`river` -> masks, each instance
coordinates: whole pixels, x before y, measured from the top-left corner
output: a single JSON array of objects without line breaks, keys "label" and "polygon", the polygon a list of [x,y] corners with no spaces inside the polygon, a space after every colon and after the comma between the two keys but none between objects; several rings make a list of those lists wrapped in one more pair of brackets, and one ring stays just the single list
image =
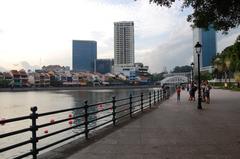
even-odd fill
[{"label": "river", "polygon": [[[132,88],[133,89],[115,89],[79,90],[68,90],[46,91],[39,91],[17,92],[0,92],[0,118],[5,118],[5,119],[28,115],[31,113],[29,109],[33,106],[38,106],[38,113],[40,113],[57,110],[82,106],[85,100],[88,100],[88,104],[111,100],[112,96],[116,96],[117,99],[121,98],[128,97],[130,93],[133,95],[137,95],[141,93],[141,92],[145,93],[156,88],[140,88],[136,89]],[[28,128],[30,125],[30,119],[25,121],[10,123],[4,125],[0,125],[0,135],[14,130],[18,130],[24,128]],[[0,149],[6,146],[26,140],[30,138],[32,132],[25,132],[27,133],[16,135],[11,137],[0,139]],[[31,148],[31,144],[23,146],[16,149],[10,150],[0,154],[0,159],[8,159],[13,158],[21,154],[28,152]],[[37,125],[50,122],[52,119],[55,120],[66,118],[72,113],[73,114],[77,112],[70,112],[52,115],[39,119]],[[43,146],[57,140],[57,139],[68,136],[77,130],[71,130],[49,138],[38,143],[38,146]],[[38,136],[44,135],[46,130],[52,132],[64,128],[69,127],[69,122],[64,123],[55,125],[47,128],[43,128],[38,131]]]}]

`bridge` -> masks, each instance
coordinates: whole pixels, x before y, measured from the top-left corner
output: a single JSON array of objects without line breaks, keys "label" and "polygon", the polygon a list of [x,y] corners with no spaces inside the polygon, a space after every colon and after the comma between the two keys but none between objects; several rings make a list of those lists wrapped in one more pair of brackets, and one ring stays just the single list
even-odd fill
[{"label": "bridge", "polygon": [[189,82],[189,78],[185,76],[181,75],[176,75],[174,76],[170,76],[165,78],[161,81],[161,85],[174,85],[185,84]]}]

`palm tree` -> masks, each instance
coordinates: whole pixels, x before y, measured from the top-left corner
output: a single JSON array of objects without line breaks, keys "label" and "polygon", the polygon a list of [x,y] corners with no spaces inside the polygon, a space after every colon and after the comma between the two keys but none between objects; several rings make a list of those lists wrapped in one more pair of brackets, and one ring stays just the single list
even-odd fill
[{"label": "palm tree", "polygon": [[224,66],[223,68],[223,62],[221,56],[220,55],[216,57],[213,63],[214,63],[215,72],[216,72],[217,79],[220,78],[220,82],[223,82],[221,81],[222,79],[222,75]]}]

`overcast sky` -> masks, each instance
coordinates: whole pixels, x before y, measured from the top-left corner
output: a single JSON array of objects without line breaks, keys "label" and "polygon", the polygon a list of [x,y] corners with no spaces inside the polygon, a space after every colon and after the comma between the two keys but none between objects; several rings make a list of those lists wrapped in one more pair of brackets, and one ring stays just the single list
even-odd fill
[{"label": "overcast sky", "polygon": [[[191,13],[191,9],[185,9],[182,13],[180,3],[176,4],[170,9],[153,4],[149,4],[149,0],[140,0],[136,1],[132,0],[0,0],[0,71],[7,69],[18,69],[23,68],[27,69],[52,64],[57,64],[67,66],[72,66],[72,40],[96,40],[98,49],[97,58],[113,58],[114,54],[113,49],[113,23],[119,21],[134,21],[135,27],[135,62],[142,62],[150,67],[150,72],[162,72],[164,65],[169,70],[178,65],[187,65],[191,63],[192,59],[192,31],[190,27],[190,23],[186,23],[186,16]],[[230,31],[228,35],[217,34],[217,42],[218,52],[227,46],[232,44],[240,32],[239,28]]]}]

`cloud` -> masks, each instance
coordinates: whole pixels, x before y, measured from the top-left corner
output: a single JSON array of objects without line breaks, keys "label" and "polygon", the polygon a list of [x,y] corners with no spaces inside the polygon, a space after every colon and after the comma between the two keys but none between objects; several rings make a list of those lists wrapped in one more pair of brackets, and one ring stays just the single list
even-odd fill
[{"label": "cloud", "polygon": [[0,66],[0,72],[6,72],[8,70],[5,68]]},{"label": "cloud", "polygon": [[[114,27],[113,23],[117,21],[134,21],[135,27],[135,56],[136,62],[142,62],[147,65],[149,65],[151,70],[155,72],[160,72],[163,66],[167,66],[170,69],[178,63],[184,65],[189,64],[189,57],[192,56],[192,32],[190,28],[190,23],[186,22],[186,16],[192,12],[191,8],[181,11],[181,2],[177,2],[170,8],[161,7],[154,4],[149,4],[149,0],[90,0],[73,0],[69,2],[68,0],[45,0],[34,2],[31,0],[15,0],[13,6],[11,1],[4,1],[0,6],[1,29],[5,32],[0,37],[0,55],[5,58],[0,58],[0,64],[7,68],[13,67],[12,64],[21,61],[28,61],[30,66],[25,63],[24,68],[34,68],[30,63],[34,65],[39,65],[39,59],[42,59],[42,65],[56,64],[63,65],[67,65],[71,66],[72,60],[72,40],[97,40],[98,52],[97,58],[113,58],[114,54]],[[220,48],[224,47],[235,38],[233,32],[229,38],[225,37],[220,38]]]},{"label": "cloud", "polygon": [[27,61],[22,61],[21,60],[20,65],[19,67],[25,69],[26,71],[31,70],[35,70],[41,68],[37,65],[32,65],[34,66],[30,65]]},{"label": "cloud", "polygon": [[222,50],[228,46],[232,45],[234,44],[237,37],[238,36],[240,35],[240,28],[236,28],[231,30],[227,33],[229,34],[224,35],[226,34],[221,34],[220,31],[217,35],[217,42],[218,40],[217,47],[218,45],[217,49],[218,47],[217,52],[219,52],[219,54]]}]

